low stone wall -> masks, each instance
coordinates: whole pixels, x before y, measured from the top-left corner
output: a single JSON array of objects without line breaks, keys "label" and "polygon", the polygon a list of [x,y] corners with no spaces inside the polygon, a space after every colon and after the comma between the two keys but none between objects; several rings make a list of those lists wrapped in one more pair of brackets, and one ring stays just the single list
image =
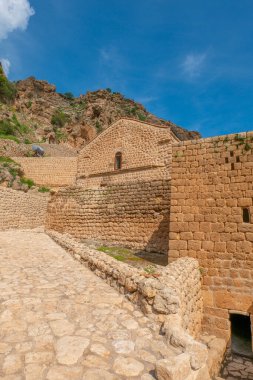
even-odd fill
[{"label": "low stone wall", "polygon": [[131,267],[127,264],[119,262],[104,253],[88,248],[69,236],[53,231],[47,231],[52,238],[72,254],[74,258],[90,268],[98,276],[102,278],[109,284],[125,295],[131,301],[138,304],[146,315],[162,324],[162,331],[166,338],[168,345],[173,346],[179,354],[176,358],[159,360],[156,364],[156,373],[159,380],[169,379],[174,380],[210,380],[209,369],[217,375],[218,367],[213,365],[214,360],[219,361],[222,356],[225,345],[219,342],[218,352],[214,347],[217,342],[213,337],[208,339],[202,344],[193,338],[199,335],[202,311],[202,305],[200,271],[196,260],[191,258],[181,258],[160,271],[158,278],[148,277],[142,270]]},{"label": "low stone wall", "polygon": [[12,157],[15,161],[21,164],[25,177],[33,179],[36,184],[41,186],[56,187],[66,186],[73,185],[76,179],[77,165],[77,157],[45,157],[41,158],[35,157]]},{"label": "low stone wall", "polygon": [[29,229],[40,227],[44,226],[45,222],[47,206],[49,195],[47,194],[42,194],[33,192],[25,193],[21,191],[16,191],[11,189],[5,188],[0,187],[0,230],[5,230],[14,228]]},{"label": "low stone wall", "polygon": [[48,228],[63,233],[69,233],[74,237],[82,239],[92,239],[108,245],[120,245],[136,249],[160,252],[166,254],[168,249],[169,205],[170,182],[165,180],[160,181],[134,182],[130,184],[119,184],[96,189],[85,189],[81,187],[71,187],[63,189],[53,195],[49,204],[48,211],[47,224]]}]

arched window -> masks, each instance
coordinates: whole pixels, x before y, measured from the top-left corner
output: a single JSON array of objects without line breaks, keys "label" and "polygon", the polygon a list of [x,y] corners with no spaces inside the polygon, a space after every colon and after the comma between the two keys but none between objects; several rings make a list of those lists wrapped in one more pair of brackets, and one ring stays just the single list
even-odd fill
[{"label": "arched window", "polygon": [[122,154],[121,152],[117,152],[115,155],[114,169],[116,170],[120,170],[122,167]]}]

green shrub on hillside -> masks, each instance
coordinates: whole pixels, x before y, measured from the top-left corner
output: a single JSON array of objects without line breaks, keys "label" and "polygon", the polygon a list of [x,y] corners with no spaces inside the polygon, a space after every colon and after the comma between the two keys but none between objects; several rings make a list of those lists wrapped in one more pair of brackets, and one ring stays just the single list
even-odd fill
[{"label": "green shrub on hillside", "polygon": [[63,94],[66,99],[73,100],[74,98],[74,96],[72,92],[67,92]]},{"label": "green shrub on hillside", "polygon": [[0,120],[0,138],[3,139],[7,139],[15,141],[18,143],[20,142],[18,138],[18,137],[22,137],[24,135],[28,134],[31,130],[29,127],[19,122],[15,114],[11,118]]},{"label": "green shrub on hillside", "polygon": [[10,135],[4,135],[0,133],[0,139],[3,139],[10,140],[14,141],[19,144],[20,142],[20,141],[17,137]]},{"label": "green shrub on hillside", "polygon": [[46,187],[43,186],[39,188],[38,191],[42,193],[45,193],[50,191],[50,189]]},{"label": "green shrub on hillside", "polygon": [[55,137],[57,142],[60,143],[58,142],[63,142],[67,141],[68,135],[60,129],[58,128],[59,129],[55,129]]},{"label": "green shrub on hillside", "polygon": [[0,67],[0,102],[5,103],[9,103],[13,101],[15,97],[16,93],[16,89],[15,84],[11,83],[6,77],[1,66]]},{"label": "green shrub on hillside", "polygon": [[56,126],[63,127],[68,122],[69,118],[69,116],[62,111],[60,110],[56,110],[53,114],[51,120],[51,124]]},{"label": "green shrub on hillside", "polygon": [[32,186],[35,186],[35,184],[33,180],[31,179],[27,179],[29,178],[22,177],[21,179],[20,177],[20,181],[22,184],[26,184],[30,189]]}]

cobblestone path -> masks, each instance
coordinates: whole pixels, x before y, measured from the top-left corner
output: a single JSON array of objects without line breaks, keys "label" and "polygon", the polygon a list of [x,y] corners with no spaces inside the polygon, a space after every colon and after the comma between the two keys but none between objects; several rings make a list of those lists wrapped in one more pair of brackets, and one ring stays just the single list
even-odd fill
[{"label": "cobblestone path", "polygon": [[225,358],[221,372],[221,376],[226,380],[253,380],[253,363],[252,359],[241,356],[234,354],[231,353],[230,349],[229,349],[226,354]]},{"label": "cobblestone path", "polygon": [[0,233],[0,380],[38,380],[42,379],[53,380],[91,380],[134,379],[149,380],[154,379],[154,363],[164,355],[175,355],[165,345],[156,325],[150,322],[144,315],[122,296],[87,269],[72,259],[70,255],[43,233],[28,231],[9,231]]}]

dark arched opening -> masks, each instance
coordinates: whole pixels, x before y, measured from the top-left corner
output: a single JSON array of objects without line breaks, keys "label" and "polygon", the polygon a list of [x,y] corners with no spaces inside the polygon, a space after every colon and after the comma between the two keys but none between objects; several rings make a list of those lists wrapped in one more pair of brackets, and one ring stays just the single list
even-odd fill
[{"label": "dark arched opening", "polygon": [[241,355],[249,357],[253,357],[252,346],[251,322],[249,316],[237,314],[230,314],[231,328],[231,348],[232,352]]},{"label": "dark arched opening", "polygon": [[120,170],[122,167],[122,154],[121,152],[117,152],[115,155],[115,159],[114,168],[116,170]]},{"label": "dark arched opening", "polygon": [[248,208],[243,208],[243,222],[246,223],[250,223],[250,212]]}]

